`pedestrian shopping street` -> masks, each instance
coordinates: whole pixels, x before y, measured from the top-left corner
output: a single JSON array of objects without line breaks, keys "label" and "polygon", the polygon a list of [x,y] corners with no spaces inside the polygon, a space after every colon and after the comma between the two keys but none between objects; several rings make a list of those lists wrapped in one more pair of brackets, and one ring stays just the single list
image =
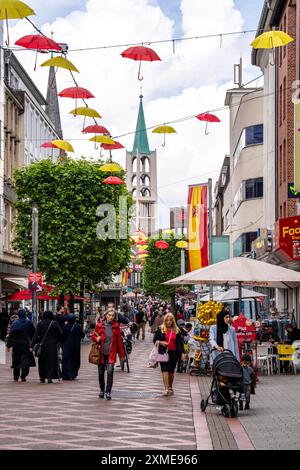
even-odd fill
[{"label": "pedestrian shopping street", "polygon": [[[255,394],[251,399],[251,410],[240,412],[238,418],[226,418],[213,407],[209,407],[204,414],[200,410],[201,397],[205,397],[212,378],[192,377],[188,374],[176,374],[174,384],[175,396],[165,397],[161,395],[163,389],[160,369],[147,369],[147,359],[152,346],[152,335],[147,333],[145,341],[136,341],[130,359],[130,374],[115,367],[114,383],[111,401],[98,399],[97,367],[88,363],[87,356],[91,345],[83,342],[81,367],[78,380],[49,384],[40,383],[36,368],[32,368],[26,383],[12,381],[9,353],[6,365],[0,365],[0,398],[3,405],[0,410],[0,449],[13,450],[89,450],[153,449],[162,450],[247,449],[300,449],[300,406],[299,397],[300,375],[261,376]],[[173,422],[171,429],[163,425]]]}]

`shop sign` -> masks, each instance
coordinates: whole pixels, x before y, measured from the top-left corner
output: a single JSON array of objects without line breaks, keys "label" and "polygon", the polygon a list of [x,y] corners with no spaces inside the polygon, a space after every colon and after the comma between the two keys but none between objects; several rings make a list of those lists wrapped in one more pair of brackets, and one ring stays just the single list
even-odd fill
[{"label": "shop sign", "polygon": [[275,248],[278,250],[282,250],[287,256],[291,260],[295,261],[300,260],[300,216],[296,216],[283,219],[279,219],[276,223],[275,232]]}]

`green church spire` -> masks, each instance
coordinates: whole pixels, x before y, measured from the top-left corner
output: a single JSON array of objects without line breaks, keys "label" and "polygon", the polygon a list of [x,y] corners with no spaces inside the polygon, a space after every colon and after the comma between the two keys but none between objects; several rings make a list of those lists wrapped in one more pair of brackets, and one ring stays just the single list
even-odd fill
[{"label": "green church spire", "polygon": [[137,151],[138,153],[147,155],[151,153],[149,146],[147,134],[144,114],[142,98],[143,98],[143,94],[139,96],[140,100],[139,111],[138,116],[136,130],[134,143],[132,153],[133,155],[137,155]]}]

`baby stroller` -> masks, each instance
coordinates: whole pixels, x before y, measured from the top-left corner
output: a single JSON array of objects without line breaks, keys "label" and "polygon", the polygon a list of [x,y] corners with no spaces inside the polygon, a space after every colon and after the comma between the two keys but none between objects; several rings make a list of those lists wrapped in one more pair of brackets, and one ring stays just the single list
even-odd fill
[{"label": "baby stroller", "polygon": [[[238,414],[238,404],[240,396],[243,390],[243,375],[242,368],[239,362],[230,350],[225,350],[217,356],[214,361],[212,366],[213,378],[209,395],[206,400],[202,400],[200,406],[203,413],[208,405],[213,405],[222,406],[221,411],[225,417],[236,417]],[[211,397],[212,403],[208,402]]]}]

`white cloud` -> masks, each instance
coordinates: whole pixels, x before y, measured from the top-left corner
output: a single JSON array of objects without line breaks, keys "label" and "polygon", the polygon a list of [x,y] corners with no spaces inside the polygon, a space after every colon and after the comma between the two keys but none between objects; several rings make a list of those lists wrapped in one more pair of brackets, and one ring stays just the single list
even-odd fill
[{"label": "white cloud", "polygon": [[[163,62],[142,63],[143,83],[137,80],[138,63],[121,57],[122,48],[80,52],[70,52],[68,58],[80,69],[80,74],[75,74],[78,83],[93,92],[97,99],[89,101],[89,106],[98,109],[103,117],[102,123],[107,126],[113,135],[121,135],[135,130],[141,83],[143,88],[146,122],[149,126],[195,114],[224,105],[225,93],[233,74],[233,64],[239,61],[240,53],[245,57],[246,79],[260,74],[256,69],[249,70],[251,36],[224,36],[222,49],[218,38],[176,43],[176,54],[172,53],[172,44],[152,45],[160,56]],[[150,5],[147,0],[88,0],[84,11],[75,11],[43,26],[43,30],[47,35],[53,30],[56,41],[69,43],[70,49],[172,38],[175,23],[165,15],[158,6]],[[228,112],[217,112],[223,123],[210,126],[210,135],[204,136],[205,124],[195,119],[174,125],[178,134],[167,136],[167,147],[161,148],[162,137],[149,133],[150,147],[158,149],[159,189],[160,199],[170,206],[176,203],[185,203],[187,194],[187,184],[205,181],[209,176],[216,177],[228,147]],[[223,32],[243,30],[243,19],[239,11],[235,9],[233,0],[216,0],[212,2],[182,0],[181,5],[183,30],[185,37]],[[74,118],[67,113],[74,107],[73,101],[60,99],[64,137],[71,139],[81,139],[82,118]],[[33,75],[34,53],[20,51],[17,56],[29,71],[42,91],[46,92],[48,69],[41,68]],[[77,154],[94,155],[93,143],[73,140]],[[11,31],[11,37],[17,38],[32,31],[27,21],[20,21]],[[67,71],[59,70],[57,76],[59,90],[73,84]],[[131,151],[134,135],[119,139]],[[115,151],[115,159],[124,164],[124,151]],[[163,216],[162,225],[168,224],[168,217]],[[39,16],[39,2],[31,2],[36,4],[36,11]],[[47,56],[41,56],[40,62],[46,60]],[[175,186],[170,184],[180,180]]]}]

